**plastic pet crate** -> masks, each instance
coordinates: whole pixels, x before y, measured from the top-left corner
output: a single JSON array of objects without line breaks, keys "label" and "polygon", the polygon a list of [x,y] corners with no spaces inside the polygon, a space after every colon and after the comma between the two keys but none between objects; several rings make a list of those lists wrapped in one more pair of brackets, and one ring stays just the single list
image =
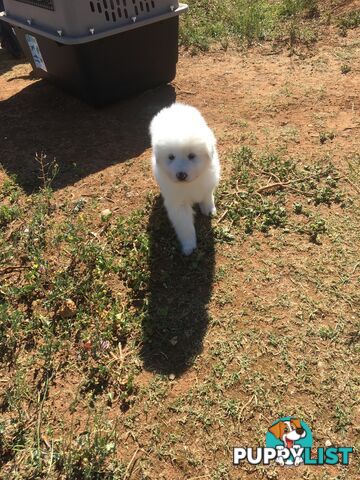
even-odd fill
[{"label": "plastic pet crate", "polygon": [[178,54],[178,16],[189,8],[175,0],[4,0],[5,11],[2,15],[2,19],[11,24],[23,49],[37,74],[52,81],[93,104],[103,104],[170,81],[175,77]]}]

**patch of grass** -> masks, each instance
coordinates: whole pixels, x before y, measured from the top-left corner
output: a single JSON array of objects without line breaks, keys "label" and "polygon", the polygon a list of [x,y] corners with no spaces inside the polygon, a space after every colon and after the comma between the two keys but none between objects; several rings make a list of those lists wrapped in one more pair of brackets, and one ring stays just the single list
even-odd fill
[{"label": "patch of grass", "polygon": [[2,200],[6,198],[8,199],[10,203],[13,203],[18,199],[22,192],[21,188],[19,186],[16,181],[16,177],[9,177],[5,178],[1,188],[0,197]]},{"label": "patch of grass", "polygon": [[[344,195],[338,189],[339,175],[335,167],[331,162],[300,166],[295,160],[283,158],[276,154],[267,154],[256,157],[249,147],[243,147],[233,155],[232,162],[233,166],[229,182],[223,184],[219,193],[220,199],[226,207],[226,217],[231,225],[241,227],[247,235],[257,230],[266,233],[273,228],[279,228],[300,233],[307,233],[311,241],[317,243],[319,235],[326,233],[325,221],[317,216],[316,210],[308,208],[325,204],[330,205],[334,203],[344,205]],[[292,213],[303,216],[303,221],[299,224],[295,222]],[[300,199],[290,204],[286,192],[291,193],[293,197]],[[306,200],[307,210],[302,206]]]},{"label": "patch of grass", "polygon": [[334,416],[336,420],[337,427],[337,431],[342,431],[346,430],[351,423],[349,412],[343,408],[339,405],[337,405],[334,414]]},{"label": "patch of grass", "polygon": [[307,18],[314,18],[319,16],[320,14],[319,8],[317,0],[284,0],[280,4],[280,14],[289,17],[293,17],[301,14]]},{"label": "patch of grass", "polygon": [[[142,228],[135,217],[127,220],[126,230],[122,219],[113,227],[102,221],[99,226],[103,239],[93,235],[81,212],[85,205],[75,210],[71,204],[67,211],[57,209],[46,175],[43,189],[29,197],[23,209],[16,205],[1,209],[3,222],[0,231],[0,269],[2,277],[0,289],[0,346],[1,368],[11,364],[16,374],[2,399],[0,407],[3,412],[18,412],[17,416],[1,424],[0,437],[0,451],[4,462],[10,462],[20,454],[25,459],[22,467],[37,476],[58,470],[67,478],[122,478],[121,474],[113,476],[115,470],[106,468],[105,461],[115,451],[116,440],[110,442],[108,434],[102,434],[98,428],[80,435],[71,447],[65,443],[42,448],[43,440],[39,435],[52,436],[51,432],[40,431],[28,427],[28,418],[23,417],[21,404],[31,400],[30,415],[39,418],[52,414],[43,411],[49,389],[53,388],[57,371],[69,362],[68,355],[72,357],[72,371],[76,371],[80,378],[74,409],[81,402],[93,407],[97,398],[102,396],[107,404],[117,403],[122,411],[127,411],[137,390],[132,381],[137,367],[133,362],[123,363],[127,343],[140,327],[139,318],[134,316],[134,311],[124,309],[125,288],[119,279],[127,273],[125,283],[137,292],[141,290],[144,277],[139,274],[139,257],[133,249],[138,245],[140,249],[146,234],[137,241],[133,238],[128,256],[115,261],[112,240],[116,249],[122,243],[127,246],[132,226],[138,234]],[[7,182],[1,192],[2,198],[7,201],[17,190],[13,183]],[[27,372],[33,372],[34,383],[28,388]],[[111,281],[115,281],[116,286],[110,287]],[[59,221],[57,215],[62,215],[63,220]],[[13,232],[9,238],[8,228]]]},{"label": "patch of grass", "polygon": [[345,36],[347,35],[347,30],[356,28],[360,26],[360,10],[352,10],[341,16],[337,21],[340,35]]},{"label": "patch of grass", "polygon": [[69,479],[89,480],[106,479],[104,480],[120,479],[124,478],[126,466],[114,458],[117,443],[116,430],[116,425],[107,424],[96,419],[95,424],[88,427],[87,431],[80,435],[70,438],[70,444],[66,438],[54,446],[53,459],[55,472]]},{"label": "patch of grass", "polygon": [[[358,352],[358,326],[354,319],[359,306],[357,252],[357,210],[343,190],[342,176],[327,157],[311,162],[275,152],[258,153],[245,146],[229,155],[230,171],[225,174],[218,193],[219,216],[210,226],[208,218],[197,216],[199,248],[190,258],[183,258],[161,202],[150,194],[142,208],[123,217],[112,214],[101,220],[101,207],[80,200],[59,206],[49,185],[27,198],[11,183],[6,184],[0,196],[6,205],[17,205],[20,213],[0,229],[0,268],[3,272],[0,287],[0,372],[4,381],[0,382],[0,466],[4,480],[35,478],[89,479],[160,478],[166,467],[166,478],[189,478],[208,467],[213,479],[232,474],[228,445],[236,445],[240,437],[263,444],[267,419],[291,409],[313,424],[319,413],[330,414],[334,435],[351,432],[356,382],[354,355]],[[281,403],[291,385],[300,385],[299,392],[307,401],[306,407],[297,404],[297,394],[290,397],[291,405]],[[349,158],[349,179],[355,184],[359,179],[359,157]],[[206,444],[217,458],[207,467]],[[341,399],[338,395],[338,382],[347,382]],[[319,424],[319,435],[328,435],[328,422],[324,430]],[[214,242],[219,256],[214,270]],[[195,434],[200,441],[193,447]],[[175,371],[176,361],[183,367]]]},{"label": "patch of grass", "polygon": [[314,34],[305,33],[306,27],[302,24],[304,20],[319,17],[318,0],[282,0],[278,2],[273,2],[266,0],[230,0],[209,2],[202,0],[192,0],[188,2],[190,9],[189,13],[182,18],[181,29],[181,44],[195,52],[197,50],[207,51],[214,42],[227,46],[230,41],[250,45],[255,42],[269,40],[286,40],[291,46],[300,41],[308,41]]},{"label": "patch of grass", "polygon": [[0,207],[0,228],[6,227],[7,225],[20,216],[20,210],[18,206],[11,206],[3,205],[1,206]]}]

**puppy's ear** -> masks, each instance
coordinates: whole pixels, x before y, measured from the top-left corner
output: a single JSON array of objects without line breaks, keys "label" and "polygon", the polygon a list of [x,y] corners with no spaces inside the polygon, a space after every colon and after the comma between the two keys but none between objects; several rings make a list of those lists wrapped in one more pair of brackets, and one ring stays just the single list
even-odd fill
[{"label": "puppy's ear", "polygon": [[154,117],[151,122],[149,126],[149,132],[151,141],[153,144],[155,129],[156,117]]},{"label": "puppy's ear", "polygon": [[276,438],[281,439],[285,430],[285,426],[284,422],[278,422],[278,423],[269,428],[268,431],[273,434]]},{"label": "puppy's ear", "polygon": [[161,133],[163,129],[163,122],[162,120],[163,116],[162,111],[163,113],[165,109],[163,109],[153,117],[150,123],[149,128],[149,132],[152,144],[153,145],[157,142],[157,137],[162,134]]},{"label": "puppy's ear", "polygon": [[212,131],[212,130],[209,129],[208,133],[207,148],[209,154],[211,158],[213,157],[215,152],[216,144],[217,143],[216,138]]},{"label": "puppy's ear", "polygon": [[298,428],[302,428],[301,423],[301,421],[300,420],[296,418],[292,418],[291,420],[291,424],[297,429]]}]

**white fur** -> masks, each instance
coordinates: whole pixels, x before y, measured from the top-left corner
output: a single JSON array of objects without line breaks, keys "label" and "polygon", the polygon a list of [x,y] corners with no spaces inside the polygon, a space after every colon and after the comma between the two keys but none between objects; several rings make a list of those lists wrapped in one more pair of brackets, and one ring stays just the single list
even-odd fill
[{"label": "white fur", "polygon": [[[176,103],[163,109],[154,117],[150,125],[150,132],[153,151],[152,160],[153,173],[159,185],[167,212],[176,232],[185,255],[190,255],[196,247],[196,237],[192,207],[195,203],[199,204],[202,214],[211,215],[217,214],[214,202],[214,191],[219,181],[220,169],[215,137],[198,110],[190,106]],[[178,177],[179,173],[188,175],[185,181],[179,181]]]}]

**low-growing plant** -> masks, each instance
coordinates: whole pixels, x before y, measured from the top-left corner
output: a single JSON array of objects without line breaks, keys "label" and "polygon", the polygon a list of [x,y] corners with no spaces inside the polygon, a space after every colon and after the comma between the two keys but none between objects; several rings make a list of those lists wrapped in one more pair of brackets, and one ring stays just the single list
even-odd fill
[{"label": "low-growing plant", "polygon": [[70,435],[70,444],[65,438],[61,443],[57,444],[53,453],[55,471],[69,479],[90,480],[114,480],[124,478],[126,467],[114,458],[118,441],[116,434],[116,425],[109,425],[102,423],[97,419],[94,424],[88,430],[77,436],[73,436],[71,431],[67,434]]},{"label": "low-growing plant", "polygon": [[351,72],[352,69],[350,65],[346,64],[343,64],[341,67],[341,73],[345,75]]},{"label": "low-growing plant", "polygon": [[1,205],[0,208],[0,228],[6,227],[7,225],[20,216],[20,209],[17,205],[11,206],[13,205]]},{"label": "low-growing plant", "polygon": [[356,10],[351,10],[340,17],[337,22],[338,23],[339,31],[340,35],[345,36],[347,35],[347,30],[356,28],[360,26],[360,10],[358,9]]},{"label": "low-growing plant", "polygon": [[[306,199],[307,203],[315,207],[321,204],[327,204],[340,203],[344,205],[345,197],[338,189],[338,182],[339,176],[333,164],[329,163],[300,167],[298,163],[290,158],[282,158],[278,155],[272,153],[256,157],[250,148],[244,146],[232,156],[233,166],[229,181],[221,186],[219,196],[226,206],[226,218],[230,221],[231,225],[243,228],[245,233],[250,234],[257,230],[267,234],[272,228],[282,228],[308,234],[311,241],[316,243],[320,234],[324,234],[326,230],[321,220],[310,223],[310,227],[297,226],[290,216],[293,211],[296,215],[311,216],[310,212],[305,210],[301,201]],[[293,195],[297,196],[299,199],[290,206],[286,195],[287,191]]]},{"label": "low-growing plant", "polygon": [[335,137],[335,133],[331,131],[323,131],[325,132],[321,132],[319,136],[320,140],[320,143],[323,144],[327,142],[329,140],[333,140]]}]

